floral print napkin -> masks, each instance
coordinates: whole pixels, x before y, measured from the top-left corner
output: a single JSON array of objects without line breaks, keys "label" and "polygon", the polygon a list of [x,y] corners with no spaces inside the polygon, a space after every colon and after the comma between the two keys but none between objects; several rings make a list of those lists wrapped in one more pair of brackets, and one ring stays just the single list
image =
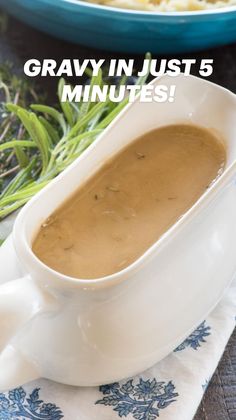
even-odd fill
[{"label": "floral print napkin", "polygon": [[[215,370],[235,325],[236,315],[236,279],[225,293],[221,301],[214,310],[198,328],[166,358],[148,370],[135,377],[120,382],[92,388],[78,388],[61,385],[43,379],[5,393],[0,394],[0,420],[57,420],[61,419],[70,420],[119,420],[123,419],[132,420],[192,420],[209,382],[211,377]],[[9,232],[12,223],[8,220],[5,224],[0,224],[0,236]]]}]

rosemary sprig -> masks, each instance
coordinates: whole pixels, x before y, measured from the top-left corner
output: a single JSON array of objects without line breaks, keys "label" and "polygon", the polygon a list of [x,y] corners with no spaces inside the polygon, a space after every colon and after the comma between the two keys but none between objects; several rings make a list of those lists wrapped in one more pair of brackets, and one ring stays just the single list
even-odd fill
[{"label": "rosemary sprig", "polygon": [[14,105],[18,104],[24,108],[26,107],[28,102],[32,101],[35,97],[39,100],[37,93],[34,91],[33,87],[16,75],[12,75],[12,69],[11,64],[5,63],[4,65],[0,65],[0,193],[2,192],[13,178],[18,175],[19,170],[27,166],[35,153],[35,149],[32,149],[23,147],[23,143],[19,143],[24,137],[26,133],[23,126],[15,116],[7,110],[6,103],[10,101]]},{"label": "rosemary sprig", "polygon": [[[103,103],[93,103],[89,101],[85,103],[61,103],[60,98],[65,81],[61,78],[58,88],[59,104],[58,108],[40,104],[33,104],[28,109],[26,96],[29,92],[31,99],[37,97],[36,93],[26,84],[16,79],[6,82],[7,77],[0,69],[0,90],[6,98],[0,104],[0,183],[2,180],[2,188],[0,184],[0,219],[5,217],[23,205],[69,165],[84,151],[111,122],[128,103],[128,98],[115,105],[108,99]],[[95,77],[91,77],[90,86],[97,84],[101,86],[105,83],[102,71]],[[136,80],[138,84],[146,83],[146,78]],[[124,79],[120,79],[120,84],[124,84]]]}]

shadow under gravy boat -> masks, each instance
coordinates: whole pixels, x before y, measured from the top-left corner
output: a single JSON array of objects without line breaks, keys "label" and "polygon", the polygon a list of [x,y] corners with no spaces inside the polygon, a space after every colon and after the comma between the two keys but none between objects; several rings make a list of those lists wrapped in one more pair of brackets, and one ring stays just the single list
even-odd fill
[{"label": "shadow under gravy boat", "polygon": [[[45,377],[65,384],[89,386],[113,382],[136,374],[148,368],[171,352],[204,318],[214,308],[236,272],[236,253],[235,248],[236,226],[235,220],[236,208],[236,97],[227,90],[195,77],[181,75],[176,78],[166,76],[154,80],[154,84],[176,85],[176,94],[174,103],[141,103],[137,100],[125,109],[83,155],[24,207],[15,221],[13,234],[0,249],[1,282],[6,282],[0,288],[0,324],[1,328],[0,349],[0,389],[3,390],[17,386],[39,377]],[[137,260],[124,270],[104,278],[92,280],[74,279],[56,272],[46,266],[33,254],[31,247],[33,239],[42,222],[102,165],[110,157],[140,135],[158,127],[177,123],[192,123],[214,130],[225,142],[227,153],[227,161],[224,173],[177,223]]]}]

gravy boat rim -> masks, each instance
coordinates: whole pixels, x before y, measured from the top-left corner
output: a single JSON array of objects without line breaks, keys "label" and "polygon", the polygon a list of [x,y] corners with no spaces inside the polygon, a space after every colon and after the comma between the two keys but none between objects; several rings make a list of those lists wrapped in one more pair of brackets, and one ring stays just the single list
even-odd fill
[{"label": "gravy boat rim", "polygon": [[[98,287],[107,287],[123,281],[130,277],[143,267],[160,252],[183,227],[189,224],[196,215],[204,209],[207,205],[227,184],[236,172],[236,160],[231,163],[223,172],[219,177],[181,217],[156,240],[143,254],[125,268],[107,276],[89,279],[72,277],[59,272],[46,265],[35,255],[29,242],[26,237],[24,229],[26,216],[35,202],[40,201],[46,191],[50,189],[65,176],[89,154],[93,153],[93,149],[103,136],[111,131],[116,123],[122,119],[123,115],[127,113],[130,107],[138,101],[139,94],[133,103],[128,104],[106,129],[96,138],[92,145],[67,168],[31,199],[22,209],[16,219],[13,229],[13,240],[17,254],[20,259],[27,259],[29,266],[37,264],[40,271],[51,275],[50,281],[55,280],[57,287],[63,284],[67,286],[67,288],[71,286],[86,289],[92,289]],[[192,75],[184,77],[200,80],[203,84],[212,85],[217,89],[222,90],[226,94],[236,99],[236,95],[227,89],[216,84]],[[153,84],[166,77],[172,77],[165,74],[154,79],[148,84]],[[112,157],[108,155],[108,160]],[[89,175],[85,181],[90,178]],[[33,231],[30,236],[33,237]],[[184,76],[181,72],[180,76]],[[98,168],[95,173],[99,170]]]}]

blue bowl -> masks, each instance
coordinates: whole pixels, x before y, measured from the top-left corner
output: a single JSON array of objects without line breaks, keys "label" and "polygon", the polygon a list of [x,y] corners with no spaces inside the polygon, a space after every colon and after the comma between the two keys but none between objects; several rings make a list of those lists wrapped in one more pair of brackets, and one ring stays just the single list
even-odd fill
[{"label": "blue bowl", "polygon": [[187,12],[163,13],[136,11],[107,7],[75,0],[0,0],[0,5],[11,14],[24,21],[36,28],[59,38],[99,49],[132,53],[144,53],[148,51],[155,53],[173,53],[186,52],[218,46],[236,41],[236,7],[230,7],[205,11]]}]

